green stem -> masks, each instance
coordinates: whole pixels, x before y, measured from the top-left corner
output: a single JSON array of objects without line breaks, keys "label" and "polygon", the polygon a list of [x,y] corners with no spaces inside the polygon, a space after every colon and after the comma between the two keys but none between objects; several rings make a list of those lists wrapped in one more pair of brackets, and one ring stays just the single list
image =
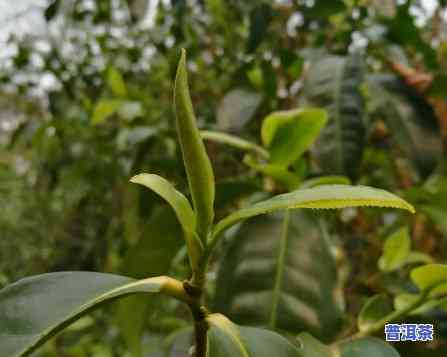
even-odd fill
[{"label": "green stem", "polygon": [[224,231],[221,231],[217,233],[219,234],[212,234],[210,239],[208,243],[205,247],[201,258],[199,264],[199,269],[203,271],[206,271],[211,254],[214,248],[218,242],[221,236]]},{"label": "green stem", "polygon": [[184,284],[183,283],[175,279],[167,276],[162,278],[165,279],[160,292],[164,294],[177,299],[184,302],[189,305],[194,304],[194,300],[193,299],[184,288]]},{"label": "green stem", "polygon": [[217,142],[228,145],[241,150],[254,152],[260,155],[264,159],[268,160],[270,156],[269,152],[262,147],[256,144],[246,140],[239,138],[239,137],[220,132],[208,131],[200,131],[200,134],[203,139]]},{"label": "green stem", "polygon": [[[194,348],[195,349],[194,356],[197,357],[207,357],[207,335],[208,325],[205,319],[208,313],[204,305],[204,292],[206,281],[207,264],[199,264],[196,268],[190,281],[186,281],[183,285],[185,290],[191,298],[193,302],[189,305],[194,321],[194,335],[195,339]],[[202,258],[200,262],[203,262],[203,255]]]}]

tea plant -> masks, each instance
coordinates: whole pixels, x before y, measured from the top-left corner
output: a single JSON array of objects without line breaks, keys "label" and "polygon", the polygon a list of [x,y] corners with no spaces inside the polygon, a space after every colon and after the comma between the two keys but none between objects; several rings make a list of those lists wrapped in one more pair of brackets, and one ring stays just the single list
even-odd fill
[{"label": "tea plant", "polygon": [[[287,167],[306,150],[326,121],[325,112],[315,109],[276,113],[266,120],[263,130],[263,140],[266,147],[262,148],[234,137],[217,133],[201,133],[205,137],[225,142],[254,152],[264,160],[259,163],[255,157],[247,158],[247,163],[267,175],[279,178],[290,191],[242,208],[218,221],[214,222],[214,206],[215,190],[213,170],[196,123],[188,88],[185,54],[183,50],[177,70],[174,93],[177,130],[190,190],[192,203],[166,180],[156,175],[144,173],[134,176],[130,181],[147,187],[163,198],[172,208],[182,228],[192,274],[189,280],[183,282],[167,276],[161,276],[138,280],[123,276],[90,272],[62,272],[39,275],[21,280],[0,290],[0,356],[11,357],[28,355],[50,338],[84,314],[104,303],[132,294],[159,294],[179,300],[188,306],[194,322],[194,347],[191,351],[196,357],[299,356],[398,356],[397,352],[390,346],[379,340],[365,337],[378,332],[390,321],[396,321],[427,304],[439,304],[447,294],[447,265],[430,264],[414,269],[410,276],[420,292],[409,297],[394,309],[384,311],[381,299],[376,297],[367,302],[359,319],[359,332],[329,346],[322,343],[307,333],[300,334],[296,342],[274,331],[261,328],[239,326],[218,311],[211,312],[205,300],[206,279],[209,260],[226,231],[238,223],[256,216],[286,209],[282,224],[288,228],[293,208],[325,209],[364,206],[391,207],[414,212],[414,208],[404,200],[386,191],[369,187],[339,184],[340,178],[323,178],[319,181],[303,182],[296,176],[287,174]],[[381,264],[386,270],[404,263],[408,256],[397,258],[386,252]],[[269,323],[258,323],[276,329],[275,318],[278,311],[277,302]],[[280,134],[291,129],[295,130],[289,142]],[[294,219],[292,229],[300,229],[302,221]],[[282,254],[293,254],[284,244]],[[310,224],[303,219],[303,226]],[[288,234],[286,228],[283,239]]]}]

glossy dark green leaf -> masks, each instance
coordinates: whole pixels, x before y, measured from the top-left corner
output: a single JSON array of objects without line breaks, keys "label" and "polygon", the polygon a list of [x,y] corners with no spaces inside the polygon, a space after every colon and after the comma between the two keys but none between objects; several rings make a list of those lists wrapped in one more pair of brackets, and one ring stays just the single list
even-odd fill
[{"label": "glossy dark green leaf", "polygon": [[[182,233],[181,228],[173,211],[167,205],[156,209],[145,226],[136,244],[130,248],[124,258],[122,266],[122,273],[133,278],[138,279],[168,274],[173,259],[181,247],[183,243],[180,237]],[[144,330],[145,324],[150,315],[158,306],[159,297],[155,296],[151,297],[147,296],[132,296],[124,298],[118,302],[117,309],[117,322],[124,337],[133,354],[134,357],[141,356],[141,338]]]},{"label": "glossy dark green leaf", "polygon": [[273,112],[264,119],[262,126],[261,133],[263,144],[268,147],[271,155],[270,159],[272,163],[287,166],[297,160],[312,144],[316,139],[327,121],[327,115],[325,111],[318,109],[308,108],[285,111]]},{"label": "glossy dark green leaf", "polygon": [[205,239],[210,226],[214,217],[214,198],[215,192],[213,171],[197,126],[194,112],[189,92],[186,63],[186,53],[183,49],[179,63],[175,81],[174,96],[177,130],[182,151],[185,166],[197,221],[197,230],[201,238]]},{"label": "glossy dark green leaf", "polygon": [[238,132],[250,121],[257,110],[262,100],[262,95],[256,92],[245,89],[233,89],[224,96],[217,110],[217,123],[220,130],[232,132]]},{"label": "glossy dark green leaf", "polygon": [[274,356],[281,357],[303,357],[298,349],[285,338],[280,335],[270,331],[258,328],[246,327],[239,326],[233,323],[223,315],[219,314],[210,314],[206,320],[209,324],[208,337],[208,350],[207,357],[270,357]]},{"label": "glossy dark green leaf", "polygon": [[234,321],[251,325],[265,326],[294,333],[305,330],[327,341],[336,334],[340,327],[342,313],[337,282],[336,268],[334,258],[330,252],[329,239],[322,223],[311,212],[289,211],[287,213],[271,214],[244,222],[231,243],[223,258],[217,281],[215,309],[227,315]]},{"label": "glossy dark green leaf", "polygon": [[164,277],[158,277],[138,281],[127,277],[107,274],[88,272],[62,272],[35,276],[21,280],[0,290],[0,356],[11,357],[23,356],[36,348],[67,325],[91,309],[109,300],[133,293],[156,293],[161,291],[166,281]]},{"label": "glossy dark green leaf", "polygon": [[383,318],[389,314],[393,311],[393,305],[386,295],[375,295],[367,300],[363,306],[360,312],[358,319],[358,327],[360,331],[364,331],[371,327],[375,323]]},{"label": "glossy dark green leaf", "polygon": [[364,69],[362,58],[355,54],[348,57],[326,57],[312,65],[306,79],[304,89],[305,99],[309,104],[326,109],[329,116],[329,120],[314,146],[314,152],[321,168],[325,173],[346,175],[352,178],[356,176],[361,161],[365,140],[365,127],[364,123],[365,105],[361,92]]}]

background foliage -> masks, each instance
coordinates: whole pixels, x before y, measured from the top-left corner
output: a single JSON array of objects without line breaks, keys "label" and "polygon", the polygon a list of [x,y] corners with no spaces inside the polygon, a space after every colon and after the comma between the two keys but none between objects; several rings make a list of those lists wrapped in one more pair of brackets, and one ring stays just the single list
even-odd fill
[{"label": "background foliage", "polygon": [[[355,183],[380,187],[398,193],[415,205],[418,212],[413,218],[396,212],[353,209],[318,216],[291,213],[286,274],[311,272],[307,280],[298,281],[291,294],[307,310],[287,311],[280,303],[273,319],[268,301],[260,299],[258,282],[275,280],[274,255],[268,266],[256,259],[278,249],[278,214],[251,220],[229,234],[211,268],[209,299],[215,308],[239,323],[265,325],[296,336],[303,328],[328,343],[356,328],[355,319],[367,298],[381,293],[396,301],[416,290],[408,278],[409,268],[421,262],[447,263],[447,177],[444,154],[447,131],[447,10],[445,1],[332,0],[296,1],[175,0],[167,1],[121,0],[56,0],[36,2],[34,10],[42,17],[42,31],[12,32],[4,46],[0,72],[0,286],[26,275],[62,270],[90,270],[125,273],[138,278],[169,273],[180,278],[188,276],[185,249],[175,237],[179,229],[174,217],[155,195],[127,183],[132,175],[144,171],[162,175],[184,191],[187,184],[174,129],[172,102],[173,77],[181,47],[188,49],[191,93],[201,129],[224,131],[261,144],[261,123],[268,113],[310,105],[326,109],[330,117],[313,148],[303,154],[298,147],[287,156],[288,126],[283,127],[272,163],[260,166],[239,150],[206,140],[217,180],[216,211],[220,218],[232,207],[245,205],[269,194],[287,191],[304,181],[324,174],[347,176]],[[82,319],[46,346],[40,356],[127,356],[143,353],[151,356],[184,354],[189,334],[185,328],[188,312],[174,302],[132,298]],[[444,356],[447,349],[447,308],[441,304],[412,316],[413,321],[435,321],[436,341],[430,344],[397,345],[403,356]],[[323,302],[313,299],[312,289],[316,287],[328,295]],[[18,22],[20,14],[7,21]],[[262,285],[268,292],[275,287]],[[240,233],[245,239],[232,239]],[[220,269],[223,260],[229,265]]]}]

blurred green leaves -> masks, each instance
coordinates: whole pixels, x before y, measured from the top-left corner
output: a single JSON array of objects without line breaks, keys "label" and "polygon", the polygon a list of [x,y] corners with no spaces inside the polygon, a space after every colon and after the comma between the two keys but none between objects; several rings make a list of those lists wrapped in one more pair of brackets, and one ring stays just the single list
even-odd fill
[{"label": "blurred green leaves", "polygon": [[300,157],[311,145],[316,139],[327,122],[327,116],[325,112],[319,109],[298,109],[289,111],[273,112],[265,118],[262,125],[261,134],[263,144],[269,149],[271,156],[270,161],[275,164],[286,166],[290,165]]}]

